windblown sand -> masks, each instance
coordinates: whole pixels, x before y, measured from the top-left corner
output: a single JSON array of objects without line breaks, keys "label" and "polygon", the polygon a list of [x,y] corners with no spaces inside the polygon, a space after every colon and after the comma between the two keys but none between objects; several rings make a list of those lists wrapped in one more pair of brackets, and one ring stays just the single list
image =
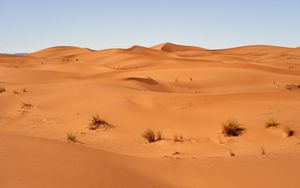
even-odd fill
[{"label": "windblown sand", "polygon": [[[0,55],[0,88],[6,89],[0,93],[0,188],[69,188],[126,187],[130,188],[155,187],[193,188],[206,187],[242,187],[299,188],[300,150],[300,63],[300,48],[291,48],[261,45],[215,50],[166,43],[150,48],[135,46],[128,49],[110,49],[96,51],[84,48],[63,46],[50,48],[22,56],[8,55]],[[236,119],[245,130],[241,136],[229,137],[222,134],[222,123],[228,119]],[[95,114],[110,124],[110,128],[89,130],[90,121]],[[147,129],[162,132],[163,139],[149,144],[142,136]],[[276,127],[265,128],[265,122],[272,118],[280,124]],[[288,126],[295,134],[287,138],[285,130]],[[67,135],[76,136],[75,142],[67,141]]]}]

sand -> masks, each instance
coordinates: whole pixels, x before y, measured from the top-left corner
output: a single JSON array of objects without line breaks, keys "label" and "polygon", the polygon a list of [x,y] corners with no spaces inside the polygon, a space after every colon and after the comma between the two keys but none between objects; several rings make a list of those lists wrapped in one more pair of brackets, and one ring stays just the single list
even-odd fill
[{"label": "sand", "polygon": [[[247,46],[228,49],[211,50],[198,47],[164,43],[153,47],[134,46],[125,50],[120,48],[101,50],[64,46],[49,48],[23,56],[7,55],[0,55],[0,86],[6,89],[0,93],[0,188],[23,187],[29,188],[50,187],[204,187],[300,187],[298,171],[300,164],[300,118],[299,114],[300,108],[300,49],[263,45]],[[245,130],[242,135],[235,137],[225,136],[222,132],[222,123],[229,118],[237,119]],[[161,132],[163,139],[149,144],[141,135],[148,129]],[[91,119],[96,115],[109,123],[110,127],[93,130],[88,129]],[[276,127],[265,128],[265,122],[272,118],[280,124]],[[286,126],[295,132],[290,138],[284,134]],[[71,134],[76,137],[76,142],[68,141],[66,136]]]}]

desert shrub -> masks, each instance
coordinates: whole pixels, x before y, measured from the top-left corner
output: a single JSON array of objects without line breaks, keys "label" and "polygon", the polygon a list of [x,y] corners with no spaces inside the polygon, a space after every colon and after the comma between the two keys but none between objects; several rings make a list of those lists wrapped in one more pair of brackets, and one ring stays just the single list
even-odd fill
[{"label": "desert shrub", "polygon": [[146,130],[142,136],[144,137],[142,138],[145,138],[149,143],[154,142],[156,141],[155,134],[155,132],[153,130],[149,129],[147,130]]},{"label": "desert shrub", "polygon": [[272,118],[270,119],[269,120],[265,122],[265,127],[267,128],[274,127],[278,127],[279,123]]},{"label": "desert shrub", "polygon": [[261,147],[261,155],[266,155],[266,153],[264,147]]},{"label": "desert shrub", "polygon": [[161,131],[157,131],[156,134],[156,141],[164,139],[162,137],[162,132]]},{"label": "desert shrub", "polygon": [[244,131],[245,130],[237,120],[233,119],[230,119],[226,120],[223,124],[223,129],[222,133],[226,136],[237,136],[241,135]]},{"label": "desert shrub", "polygon": [[182,135],[178,136],[176,133],[173,137],[173,141],[176,142],[183,142],[184,140],[183,136]]},{"label": "desert shrub", "polygon": [[0,87],[0,93],[6,92],[6,89],[4,87]]},{"label": "desert shrub", "polygon": [[300,84],[287,84],[286,87],[286,89],[291,90],[300,89]]},{"label": "desert shrub", "polygon": [[286,136],[286,137],[290,137],[294,135],[294,131],[289,127],[285,127],[284,131]]},{"label": "desert shrub", "polygon": [[229,153],[231,157],[234,157],[235,155],[235,153],[231,150],[229,150]]},{"label": "desert shrub", "polygon": [[103,128],[107,128],[110,124],[108,123],[104,120],[99,117],[99,115],[94,115],[91,120],[89,125],[89,129],[91,130],[95,130],[102,127]]},{"label": "desert shrub", "polygon": [[15,89],[13,93],[16,95],[18,95],[20,93],[16,90]]},{"label": "desert shrub", "polygon": [[157,141],[164,139],[163,138],[161,131],[158,131],[155,133],[156,132],[151,129],[147,129],[143,134],[142,137],[146,139],[149,143]]},{"label": "desert shrub", "polygon": [[27,91],[27,89],[25,88],[23,88],[22,92],[26,93]]},{"label": "desert shrub", "polygon": [[68,133],[67,136],[67,141],[76,142],[77,142],[76,136],[74,134],[70,133]]},{"label": "desert shrub", "polygon": [[30,103],[28,103],[24,102],[24,104],[23,102],[21,108],[24,109],[32,108],[34,106]]}]

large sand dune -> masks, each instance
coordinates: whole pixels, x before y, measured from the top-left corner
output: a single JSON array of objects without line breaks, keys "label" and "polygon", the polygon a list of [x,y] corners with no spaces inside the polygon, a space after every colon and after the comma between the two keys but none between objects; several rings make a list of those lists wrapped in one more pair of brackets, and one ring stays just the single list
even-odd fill
[{"label": "large sand dune", "polygon": [[[216,50],[165,43],[149,48],[140,46],[123,49],[92,50],[85,48],[63,46],[49,48],[22,56],[8,55],[0,55],[0,88],[6,88],[0,95],[0,188],[18,187],[194,187],[287,187],[296,188],[300,186],[298,171],[300,163],[300,115],[300,48],[291,48],[261,45]],[[239,137],[227,137],[222,134],[222,123],[229,118],[236,118],[246,130]],[[97,114],[112,126],[106,129],[91,130],[88,128],[91,118]],[[141,135],[149,128],[162,133],[164,139],[149,144]],[[271,118],[279,123],[279,127],[265,128],[265,122]],[[67,142],[67,136],[71,133],[76,136],[77,142]],[[290,138],[285,136],[286,126],[295,132]],[[179,140],[174,141],[175,134]]]}]

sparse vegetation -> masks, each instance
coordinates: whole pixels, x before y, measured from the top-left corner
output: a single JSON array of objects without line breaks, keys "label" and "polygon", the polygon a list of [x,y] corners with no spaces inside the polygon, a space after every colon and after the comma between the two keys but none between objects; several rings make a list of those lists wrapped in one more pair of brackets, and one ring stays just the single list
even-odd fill
[{"label": "sparse vegetation", "polygon": [[294,130],[293,130],[289,127],[285,127],[284,130],[286,137],[290,137],[294,135]]},{"label": "sparse vegetation", "polygon": [[33,107],[34,106],[30,103],[26,103],[24,102],[21,107],[23,109],[28,109]]},{"label": "sparse vegetation", "polygon": [[156,134],[156,141],[164,139],[162,137],[162,135],[161,131],[157,131]]},{"label": "sparse vegetation", "polygon": [[176,133],[173,137],[173,141],[176,142],[183,142],[184,140],[183,136],[182,135],[178,136]]},{"label": "sparse vegetation", "polygon": [[231,157],[234,157],[235,155],[235,153],[231,150],[229,150],[229,153]]},{"label": "sparse vegetation", "polygon": [[276,127],[280,126],[279,125],[279,123],[272,118],[270,119],[269,120],[265,122],[265,128]]},{"label": "sparse vegetation", "polygon": [[0,93],[2,93],[6,92],[6,89],[4,87],[0,87]]},{"label": "sparse vegetation", "polygon": [[142,136],[144,137],[142,138],[145,138],[149,143],[154,142],[156,141],[155,136],[155,132],[153,130],[149,129],[147,130],[146,130]]},{"label": "sparse vegetation", "polygon": [[110,126],[112,126],[104,120],[99,117],[99,115],[94,115],[96,116],[93,116],[89,125],[89,129],[92,130],[96,130],[100,128],[106,128]]},{"label": "sparse vegetation", "polygon": [[20,93],[16,90],[14,90],[14,94],[17,95]]},{"label": "sparse vegetation", "polygon": [[156,132],[151,129],[147,129],[142,136],[144,138],[150,143],[161,140],[163,139],[161,131],[158,131],[155,133]]},{"label": "sparse vegetation", "polygon": [[70,133],[68,133],[67,136],[67,141],[73,142],[77,142],[76,136],[74,134]]},{"label": "sparse vegetation", "polygon": [[26,88],[23,88],[22,92],[26,93],[27,92],[28,92]]},{"label": "sparse vegetation", "polygon": [[300,89],[300,84],[287,84],[286,87],[286,89],[291,90]]},{"label": "sparse vegetation", "polygon": [[222,133],[226,136],[232,137],[233,136],[237,136],[241,135],[244,131],[245,130],[237,120],[233,119],[230,119],[226,120],[223,124],[223,129]]},{"label": "sparse vegetation", "polygon": [[261,155],[265,155],[266,153],[264,147],[261,147]]}]

